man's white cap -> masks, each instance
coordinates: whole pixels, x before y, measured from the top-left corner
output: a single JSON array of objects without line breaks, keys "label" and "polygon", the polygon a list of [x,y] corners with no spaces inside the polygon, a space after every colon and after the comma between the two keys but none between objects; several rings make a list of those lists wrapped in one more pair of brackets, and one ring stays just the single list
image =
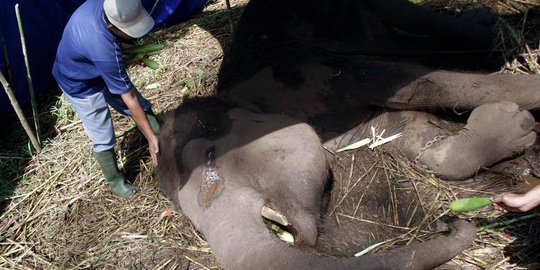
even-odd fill
[{"label": "man's white cap", "polygon": [[133,38],[139,38],[147,34],[154,27],[154,21],[147,11],[142,7],[141,0],[104,0],[104,10],[108,20],[111,23],[123,32]]}]

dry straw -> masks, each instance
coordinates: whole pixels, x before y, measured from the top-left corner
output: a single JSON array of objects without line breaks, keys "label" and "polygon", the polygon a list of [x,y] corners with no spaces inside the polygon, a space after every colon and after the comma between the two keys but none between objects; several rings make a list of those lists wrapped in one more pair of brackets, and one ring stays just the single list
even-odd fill
[{"label": "dry straw", "polygon": [[[118,153],[127,176],[142,190],[130,200],[121,200],[113,196],[92,157],[91,146],[77,118],[59,118],[54,128],[59,132],[28,165],[20,182],[0,216],[0,269],[220,269],[204,239],[179,210],[169,211],[172,205],[159,191],[153,177],[153,172],[144,141],[131,120],[114,113],[113,117],[118,136]],[[368,252],[376,252],[415,241],[422,241],[430,238],[440,219],[449,212],[445,208],[448,202],[457,198],[473,195],[489,196],[511,178],[500,170],[489,171],[488,176],[506,181],[488,181],[478,178],[473,182],[467,181],[458,183],[444,182],[419,170],[397,153],[389,151],[383,145],[380,149],[341,153],[337,156],[336,169],[347,181],[334,192],[338,203],[330,208],[338,225],[353,222],[366,223],[396,232],[395,237],[386,240]],[[156,32],[146,39],[146,43],[163,43],[167,47],[152,58],[160,64],[160,69],[154,70],[138,65],[130,67],[129,72],[138,88],[151,100],[158,115],[177,107],[185,97],[210,95],[214,93],[224,48],[228,48],[231,38],[225,2],[217,2],[188,22]],[[515,263],[528,261],[532,255],[526,246],[538,246],[540,221],[537,215],[522,219],[510,219],[511,223],[500,223],[499,214],[493,210],[459,214],[464,218],[471,218],[487,226],[479,232],[472,246],[452,261],[449,266],[477,269],[522,269]],[[376,179],[383,179],[389,198],[385,219],[379,220],[360,216],[361,210],[369,194],[357,188],[373,187]],[[509,61],[502,73],[540,73],[538,65],[540,49],[528,48],[518,59]],[[397,210],[400,206],[399,193],[405,190],[414,196],[416,204],[406,211],[423,214],[420,220],[409,219],[402,222]],[[525,0],[515,1],[492,1],[498,8],[511,11],[526,4]],[[57,103],[57,114],[74,115],[68,104],[62,96]],[[245,0],[232,1],[234,19],[237,20]],[[360,202],[347,200],[350,193],[361,198]],[[515,33],[523,34],[519,26]]]}]

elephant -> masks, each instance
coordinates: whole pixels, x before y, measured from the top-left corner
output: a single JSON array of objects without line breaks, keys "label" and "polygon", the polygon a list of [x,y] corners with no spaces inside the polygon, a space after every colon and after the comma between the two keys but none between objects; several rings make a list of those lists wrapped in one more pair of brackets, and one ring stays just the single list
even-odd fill
[{"label": "elephant", "polygon": [[[489,66],[486,56],[497,43],[511,44],[495,25],[479,20],[480,16],[457,18],[438,14],[404,0],[387,0],[338,1],[306,0],[287,1],[251,0],[243,11],[230,49],[225,53],[219,76],[219,89],[217,97],[197,98],[186,101],[177,109],[166,114],[160,136],[159,165],[156,170],[156,178],[162,191],[192,222],[205,237],[219,262],[228,269],[431,269],[446,262],[466,249],[475,237],[476,226],[462,219],[451,219],[448,224],[449,233],[436,239],[404,246],[373,255],[359,257],[325,256],[318,253],[335,231],[327,217],[329,205],[333,205],[332,188],[343,179],[331,172],[336,149],[370,136],[372,126],[389,134],[402,133],[400,138],[388,144],[421,168],[444,179],[461,180],[476,174],[480,169],[521,153],[535,143],[534,118],[530,111],[540,106],[540,77],[536,75],[517,76],[463,70]],[[294,246],[279,240],[268,228],[268,221],[288,228],[294,236]],[[469,117],[464,124],[455,123],[457,110]],[[374,197],[383,196],[376,187],[367,187]],[[451,69],[462,60],[465,65],[458,72]],[[366,215],[376,210],[365,207]]]}]

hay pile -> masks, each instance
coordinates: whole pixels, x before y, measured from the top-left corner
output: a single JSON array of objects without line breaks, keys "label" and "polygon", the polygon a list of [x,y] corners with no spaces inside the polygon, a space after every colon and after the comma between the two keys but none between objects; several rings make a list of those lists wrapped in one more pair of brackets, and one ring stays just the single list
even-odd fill
[{"label": "hay pile", "polygon": [[[132,122],[119,114],[113,113],[118,142],[117,153],[128,178],[140,188],[140,192],[130,200],[120,200],[111,193],[92,156],[91,145],[71,107],[63,96],[59,96],[50,113],[55,116],[54,133],[58,134],[47,141],[43,151],[28,162],[18,184],[0,215],[0,268],[15,269],[220,269],[203,238],[180,211],[172,209],[171,203],[161,195],[153,178],[153,169],[147,153],[145,141]],[[163,43],[167,45],[161,53],[152,57],[161,65],[156,71],[139,65],[130,67],[129,72],[134,82],[140,90],[154,105],[154,112],[159,115],[177,107],[185,97],[212,95],[217,84],[217,76],[223,53],[232,41],[224,1],[211,5],[188,22],[156,32],[146,39],[145,43]],[[538,254],[531,253],[530,247],[538,247],[540,218],[537,213],[499,218],[500,214],[493,211],[482,211],[472,214],[461,215],[489,225],[479,233],[473,246],[457,258],[453,264],[469,269],[520,269],[533,261],[538,262]],[[400,226],[403,235],[390,240],[372,251],[383,250],[397,244],[405,244],[411,240],[426,239],[425,226],[430,227],[435,220],[447,213],[446,206],[450,200],[472,194],[488,194],[498,188],[476,183],[447,183],[419,171],[394,153],[381,150],[374,153],[379,159],[378,163],[357,165],[362,175],[369,168],[380,168],[390,182],[409,181],[418,192],[427,219],[417,227]],[[501,72],[514,73],[540,74],[540,49],[526,47],[525,52],[507,64]],[[501,2],[500,9],[509,4],[513,9],[539,4],[524,0],[498,1],[477,1],[481,4]],[[342,154],[338,159],[346,173],[355,154]],[[246,0],[232,0],[234,18],[237,19]],[[529,38],[530,44],[538,44],[538,32],[535,40]],[[516,33],[528,37],[530,33],[522,33],[518,26]],[[345,202],[348,193],[349,186],[342,193]],[[527,265],[528,269],[538,269],[537,265]],[[390,222],[381,226],[397,226]]]}]

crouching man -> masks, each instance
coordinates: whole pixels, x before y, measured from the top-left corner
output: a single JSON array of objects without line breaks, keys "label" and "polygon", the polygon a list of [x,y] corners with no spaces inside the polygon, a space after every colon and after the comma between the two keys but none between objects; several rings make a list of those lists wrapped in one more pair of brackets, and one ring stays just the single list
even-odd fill
[{"label": "crouching man", "polygon": [[132,83],[122,62],[122,46],[131,43],[131,39],[143,37],[154,27],[154,21],[142,6],[140,0],[87,0],[74,12],[65,28],[58,49],[52,73],[63,92],[81,119],[86,133],[93,143],[93,151],[104,176],[115,194],[124,198],[128,198],[136,192],[136,188],[125,181],[123,174],[118,169],[114,152],[114,148],[116,140],[108,104],[123,115],[131,116],[148,141],[149,152],[155,167],[157,163],[159,125],[152,111],[150,102],[143,97]]}]

